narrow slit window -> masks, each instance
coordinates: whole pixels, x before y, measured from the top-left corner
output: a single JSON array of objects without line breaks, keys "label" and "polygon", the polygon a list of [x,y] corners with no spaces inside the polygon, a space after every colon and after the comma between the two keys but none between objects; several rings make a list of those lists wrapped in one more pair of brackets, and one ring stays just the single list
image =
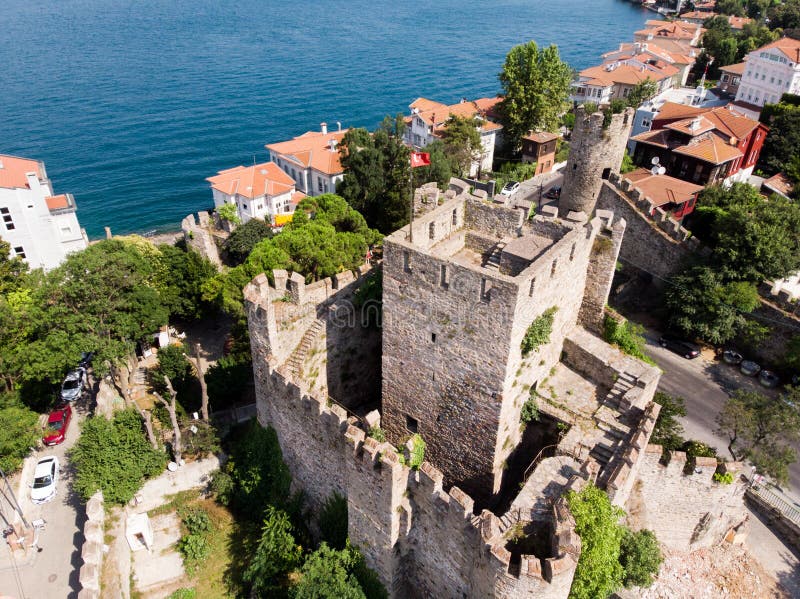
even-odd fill
[{"label": "narrow slit window", "polygon": [[404,271],[408,273],[411,272],[410,260],[410,256],[408,251],[404,251],[403,254],[403,267]]},{"label": "narrow slit window", "polygon": [[440,283],[441,287],[446,288],[448,287],[447,272],[447,266],[445,265],[441,265],[440,270]]},{"label": "narrow slit window", "polygon": [[575,255],[576,247],[576,243],[573,243],[571,249],[569,260],[572,261],[573,261]]},{"label": "narrow slit window", "polygon": [[457,211],[455,208],[452,212],[452,225],[457,225],[458,219],[457,215]]},{"label": "narrow slit window", "polygon": [[429,240],[433,240],[435,236],[435,222],[434,224],[433,222],[429,224]]},{"label": "narrow slit window", "polygon": [[530,283],[529,296],[533,296],[535,289],[536,282],[536,278],[534,277],[531,281]]},{"label": "narrow slit window", "polygon": [[551,268],[551,277],[552,277],[556,274],[557,266],[557,260],[553,260]]},{"label": "narrow slit window", "polygon": [[406,414],[406,428],[412,433],[417,433],[418,429],[418,421],[414,418]]}]

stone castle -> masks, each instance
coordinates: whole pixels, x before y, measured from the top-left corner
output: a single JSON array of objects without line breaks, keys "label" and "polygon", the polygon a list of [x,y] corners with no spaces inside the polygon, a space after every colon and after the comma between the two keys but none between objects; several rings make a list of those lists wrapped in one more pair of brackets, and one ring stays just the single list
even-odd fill
[{"label": "stone castle", "polygon": [[[260,422],[275,429],[292,476],[314,512],[335,492],[347,498],[349,535],[393,597],[567,597],[582,547],[563,494],[592,482],[605,490],[615,505],[625,506],[634,496],[638,520],[672,548],[684,549],[715,541],[737,523],[740,486],[712,483],[716,463],[699,460],[694,474],[683,475],[684,456],[674,456],[669,466],[660,465],[661,447],[647,445],[660,407],[652,401],[661,371],[614,349],[598,337],[626,222],[601,209],[592,215],[598,189],[586,183],[564,184],[564,191],[579,189],[596,197],[566,200],[577,208],[560,217],[553,210],[528,220],[520,211],[491,204],[454,180],[446,193],[417,207],[413,223],[385,238],[382,268],[346,272],[308,285],[300,274],[277,270],[257,277],[245,290]],[[583,133],[595,146],[573,145],[569,159],[576,177],[621,164],[623,145],[602,142],[602,115],[591,115],[586,121],[597,130]],[[428,446],[419,469],[409,467],[404,447],[412,435],[420,435]],[[537,347],[521,348],[530,328],[547,330]],[[382,305],[361,291],[382,281]],[[536,418],[522,421],[523,406],[536,405]],[[614,116],[617,121],[630,128],[630,114]],[[575,158],[594,151],[603,157]]]}]

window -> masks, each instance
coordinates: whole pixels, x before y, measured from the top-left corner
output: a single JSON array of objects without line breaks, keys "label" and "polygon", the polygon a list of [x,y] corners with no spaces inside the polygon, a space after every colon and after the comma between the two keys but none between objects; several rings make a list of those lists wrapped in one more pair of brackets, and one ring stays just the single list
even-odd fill
[{"label": "window", "polygon": [[318,191],[323,191],[323,183],[322,178],[318,176]]},{"label": "window", "polygon": [[610,176],[611,173],[611,169],[612,168],[608,167],[603,169],[601,178],[604,180],[608,180]]},{"label": "window", "polygon": [[551,268],[551,277],[552,277],[556,274],[557,266],[557,259],[555,260],[553,260]]},{"label": "window", "polygon": [[643,118],[640,126],[649,128],[651,126],[651,122],[649,119],[645,118],[644,119]]},{"label": "window", "polygon": [[404,251],[403,254],[403,267],[405,272],[409,273],[411,272],[410,261],[410,256],[408,251]]},{"label": "window", "polygon": [[61,230],[62,234],[67,235],[69,235],[71,232],[71,227],[67,226],[68,227],[61,227]]},{"label": "window", "polygon": [[18,246],[13,248],[15,256],[23,259],[27,258],[23,247],[22,246]]},{"label": "window", "polygon": [[456,227],[458,219],[457,214],[457,209],[454,209],[452,212],[452,225]]},{"label": "window", "polygon": [[406,428],[413,434],[417,433],[418,429],[418,421],[414,418],[406,414]]},{"label": "window", "polygon": [[12,217],[8,208],[0,208],[0,214],[7,230],[14,230],[15,228]]},{"label": "window", "polygon": [[431,333],[431,342],[434,343],[436,342],[436,333]]},{"label": "window", "polygon": [[486,302],[490,301],[491,290],[492,286],[490,281],[485,278],[481,278],[480,295],[480,300]]},{"label": "window", "polygon": [[572,261],[573,261],[576,249],[576,243],[573,243],[571,249],[569,260]]},{"label": "window", "polygon": [[447,266],[445,265],[441,265],[440,270],[440,284],[443,288],[447,288],[448,286],[447,273]]},{"label": "window", "polygon": [[435,236],[435,223],[431,222],[429,225],[429,240],[433,240]]},{"label": "window", "polygon": [[530,284],[529,295],[530,296],[532,297],[535,289],[536,279],[537,278],[533,277]]}]

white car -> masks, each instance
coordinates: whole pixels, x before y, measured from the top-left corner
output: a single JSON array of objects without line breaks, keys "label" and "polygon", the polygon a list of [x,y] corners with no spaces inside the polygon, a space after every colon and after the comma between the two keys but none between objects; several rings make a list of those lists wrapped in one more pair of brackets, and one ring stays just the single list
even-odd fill
[{"label": "white car", "polygon": [[500,193],[505,196],[510,196],[517,191],[520,187],[520,183],[515,181],[509,181],[503,188]]},{"label": "white car", "polygon": [[67,402],[71,402],[79,400],[88,382],[85,368],[80,367],[69,372],[63,381],[60,393],[60,399]]},{"label": "white car", "polygon": [[31,485],[31,499],[33,503],[38,504],[44,503],[49,501],[55,497],[57,490],[57,485],[59,477],[59,462],[57,456],[49,456],[40,459],[35,467],[34,476],[34,480]]}]

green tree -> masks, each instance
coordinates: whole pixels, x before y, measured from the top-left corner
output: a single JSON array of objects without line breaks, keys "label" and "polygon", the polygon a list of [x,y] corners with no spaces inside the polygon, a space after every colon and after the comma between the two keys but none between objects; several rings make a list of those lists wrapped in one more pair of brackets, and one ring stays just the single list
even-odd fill
[{"label": "green tree", "polygon": [[760,303],[759,297],[755,286],[746,282],[725,282],[723,276],[712,267],[703,265],[696,265],[670,279],[664,294],[665,305],[668,312],[670,325],[693,337],[698,337],[714,344],[722,344],[731,339],[748,327],[748,322],[745,315],[753,311]]},{"label": "green tree", "polygon": [[457,166],[459,175],[469,175],[473,161],[480,160],[483,150],[480,135],[477,128],[479,124],[478,119],[455,116],[451,116],[441,134],[445,153]]},{"label": "green tree", "polygon": [[741,389],[736,390],[728,400],[717,418],[717,433],[726,436],[729,441],[728,449],[733,459],[738,460],[747,458],[760,470],[770,475],[782,484],[788,482],[788,465],[796,460],[796,453],[792,446],[800,437],[800,388],[790,388],[778,401],[760,393]]},{"label": "green tree", "polygon": [[322,540],[329,544],[332,548],[337,550],[344,549],[347,543],[348,527],[348,512],[347,499],[338,493],[334,492],[325,502],[319,514],[319,526]]},{"label": "green tree", "polygon": [[575,529],[581,540],[581,552],[569,597],[573,599],[594,599],[606,597],[622,586],[624,571],[620,561],[620,548],[625,529],[618,522],[624,513],[621,509],[612,505],[606,493],[590,484],[579,493],[570,490],[566,496],[569,508],[575,520]]},{"label": "green tree", "polygon": [[451,157],[446,153],[443,141],[439,139],[432,142],[422,150],[429,154],[431,163],[429,166],[413,168],[412,170],[414,189],[428,182],[436,182],[440,189],[446,188],[451,177],[459,175],[459,167]]},{"label": "green tree", "polygon": [[349,547],[341,551],[336,551],[323,542],[319,548],[308,557],[302,567],[300,579],[292,590],[291,596],[295,599],[321,599],[326,598],[349,599],[367,599],[353,571],[356,567],[359,560],[358,552]]},{"label": "green tree", "polygon": [[654,96],[658,93],[658,84],[648,77],[646,79],[635,84],[627,97],[627,105],[634,108],[638,108],[642,104]]},{"label": "green tree", "polygon": [[134,409],[117,412],[112,421],[100,416],[90,417],[84,423],[81,435],[70,453],[70,459],[76,470],[74,488],[83,499],[87,500],[98,490],[102,490],[106,503],[123,504],[130,500],[140,488],[145,480],[162,472],[168,459],[165,453],[152,448],[145,437],[140,416]]},{"label": "green tree", "polygon": [[0,408],[0,468],[8,474],[14,471],[20,466],[32,447],[36,447],[40,438],[41,432],[38,426],[38,413],[20,405],[9,405]]},{"label": "green tree", "polygon": [[271,228],[261,219],[253,218],[243,225],[235,229],[224,243],[223,248],[229,263],[233,266],[243,263],[257,244],[264,239],[270,239],[273,234]]},{"label": "green tree", "polygon": [[800,0],[784,0],[783,2],[773,5],[768,12],[771,27],[785,29],[795,29],[800,28]]},{"label": "green tree", "polygon": [[406,125],[401,114],[393,118],[387,116],[372,136],[364,129],[351,129],[345,134],[340,147],[340,160],[345,173],[336,190],[355,209],[364,215],[369,226],[388,234],[408,223],[410,195],[410,153],[403,140]]},{"label": "green tree", "polygon": [[163,244],[158,246],[163,272],[158,287],[163,305],[169,308],[170,315],[188,320],[196,320],[208,314],[212,306],[202,298],[202,286],[217,273],[217,269],[211,262],[192,250],[172,245]]},{"label": "green tree", "polygon": [[253,377],[252,364],[248,356],[244,357],[233,355],[220,358],[215,365],[209,367],[205,374],[210,405],[216,410],[226,409],[238,403],[248,386],[252,384]]},{"label": "green tree", "polygon": [[663,449],[670,451],[676,450],[684,444],[685,440],[683,436],[685,430],[677,418],[686,416],[685,402],[683,398],[669,395],[658,390],[655,394],[653,401],[659,404],[661,408],[650,439],[650,443],[661,445]]},{"label": "green tree", "polygon": [[657,574],[663,561],[663,557],[655,534],[649,530],[642,530],[635,532],[626,530],[622,538],[620,546],[620,563],[624,570],[624,586],[629,587],[634,586],[647,587],[653,583],[653,576]]},{"label": "green tree", "polygon": [[10,255],[11,247],[9,243],[0,238],[0,295],[4,295],[10,292],[18,290],[23,284],[28,270],[28,265],[19,257]]},{"label": "green tree", "polygon": [[626,148],[624,153],[620,169],[620,173],[625,174],[629,173],[637,169],[637,167],[628,153]]},{"label": "green tree", "polygon": [[508,53],[499,77],[503,90],[504,99],[499,105],[504,137],[511,150],[515,152],[520,146],[522,137],[532,130],[556,131],[560,116],[566,109],[573,73],[569,65],[560,58],[557,46],[553,45],[541,50],[533,40],[525,44],[516,46]]},{"label": "green tree", "polygon": [[297,544],[293,535],[293,529],[287,514],[282,511],[271,506],[267,506],[264,515],[261,536],[251,560],[243,575],[244,580],[250,583],[255,596],[265,598],[283,594],[283,590],[288,586],[287,574],[299,565],[302,554],[302,548]]},{"label": "green tree", "polygon": [[241,221],[238,215],[238,211],[236,205],[227,203],[217,208],[217,212],[220,218],[224,221],[229,222],[233,224],[239,224]]},{"label": "green tree", "polygon": [[765,105],[759,118],[761,122],[767,125],[770,129],[759,157],[758,167],[770,174],[775,174],[784,170],[788,164],[800,155],[800,96],[788,94],[784,94],[778,104],[769,104]]}]

